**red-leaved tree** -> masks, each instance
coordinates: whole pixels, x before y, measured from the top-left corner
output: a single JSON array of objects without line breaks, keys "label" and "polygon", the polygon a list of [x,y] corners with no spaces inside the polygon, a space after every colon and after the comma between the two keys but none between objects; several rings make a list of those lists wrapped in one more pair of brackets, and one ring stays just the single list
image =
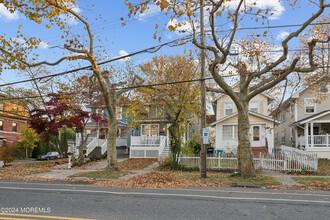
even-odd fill
[{"label": "red-leaved tree", "polygon": [[[63,154],[61,147],[57,144],[50,141],[50,136],[54,136],[59,144],[60,142],[59,133],[61,128],[73,128],[76,132],[84,134],[86,125],[91,116],[89,112],[85,111],[78,107],[72,107],[68,102],[67,103],[60,92],[56,94],[51,94],[51,99],[47,102],[45,102],[45,109],[34,109],[30,111],[30,126],[35,129],[37,133],[41,134],[41,137],[48,141],[59,153],[62,158]],[[79,161],[82,160],[83,162],[83,147],[87,140],[87,137],[83,138],[80,145],[79,150]]]}]

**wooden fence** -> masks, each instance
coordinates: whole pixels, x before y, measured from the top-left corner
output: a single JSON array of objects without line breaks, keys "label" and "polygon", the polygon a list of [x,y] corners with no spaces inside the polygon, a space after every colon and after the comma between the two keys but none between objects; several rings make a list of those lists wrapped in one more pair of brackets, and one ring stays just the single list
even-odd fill
[{"label": "wooden fence", "polygon": [[[254,165],[256,169],[262,169],[282,171],[303,172],[301,171],[312,172],[317,172],[318,160],[317,155],[312,153],[306,154],[293,151],[288,154],[266,155],[261,154],[257,157],[254,157]],[[233,170],[237,170],[237,158],[232,156],[208,155],[207,158],[207,169],[214,169],[223,170],[228,169]],[[190,156],[184,155],[180,155],[178,159],[180,164],[188,168],[195,168],[200,166],[200,158],[198,155]]]}]

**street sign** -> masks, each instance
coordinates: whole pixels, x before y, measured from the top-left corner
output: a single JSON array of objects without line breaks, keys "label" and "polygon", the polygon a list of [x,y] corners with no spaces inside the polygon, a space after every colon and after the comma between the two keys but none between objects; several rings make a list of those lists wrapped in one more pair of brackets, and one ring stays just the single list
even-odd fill
[{"label": "street sign", "polygon": [[203,144],[209,144],[209,128],[203,128]]}]

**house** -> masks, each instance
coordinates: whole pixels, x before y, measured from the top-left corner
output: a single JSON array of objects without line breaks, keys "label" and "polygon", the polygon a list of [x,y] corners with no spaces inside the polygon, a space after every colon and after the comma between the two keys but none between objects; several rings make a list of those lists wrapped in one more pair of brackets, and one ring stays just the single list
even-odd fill
[{"label": "house", "polygon": [[281,120],[279,124],[275,127],[275,146],[284,145],[304,149],[307,151],[317,153],[319,158],[326,158],[330,159],[330,84],[323,86],[319,92],[312,88],[302,88],[296,92],[280,106],[280,108],[272,113],[275,119]]},{"label": "house", "polygon": [[[274,120],[269,116],[268,105],[273,99],[271,96],[266,93],[261,93],[254,97],[249,104],[249,114],[250,128],[252,152],[255,154],[270,152],[273,150],[274,136]],[[236,106],[230,97],[224,94],[220,94],[213,100],[213,106],[216,117],[216,121],[211,124],[211,126],[215,127],[215,150],[225,152],[235,152],[236,154],[238,143],[238,138],[237,134],[238,130],[238,119]]]},{"label": "house", "polygon": [[[131,135],[130,150],[130,158],[154,158],[167,157],[169,154],[169,143],[170,143],[168,130],[170,123],[161,112],[161,111],[156,108],[147,108],[146,115],[144,115],[143,119],[137,121],[137,126],[130,131]],[[199,134],[200,128],[200,120],[196,117],[192,117],[185,125],[186,127],[183,139],[183,142],[185,142],[189,139],[195,137]]]},{"label": "house", "polygon": [[[107,139],[108,127],[107,123],[102,123],[101,120],[99,121],[93,119],[89,119],[91,120],[86,124],[86,132],[88,135],[88,139],[85,148],[87,156],[96,155],[102,155],[106,154],[107,150]],[[127,136],[128,138],[127,129],[128,125],[125,116],[125,112],[122,107],[117,107],[116,111],[117,115],[117,132],[116,147],[127,151],[128,141]],[[99,115],[103,115],[103,119],[107,119],[108,115],[108,110],[104,106],[102,109],[98,109],[94,108],[90,109],[91,113],[98,113]],[[81,142],[81,134],[76,134],[76,144],[75,153],[78,154],[78,148]]]},{"label": "house", "polygon": [[[3,143],[7,143],[12,144],[18,141],[19,141],[19,132],[21,131],[22,127],[26,125],[27,124],[28,114],[26,110],[23,106],[16,105],[16,104],[1,102],[0,105],[0,147]],[[4,95],[0,94],[0,97],[5,99],[7,95]]]}]

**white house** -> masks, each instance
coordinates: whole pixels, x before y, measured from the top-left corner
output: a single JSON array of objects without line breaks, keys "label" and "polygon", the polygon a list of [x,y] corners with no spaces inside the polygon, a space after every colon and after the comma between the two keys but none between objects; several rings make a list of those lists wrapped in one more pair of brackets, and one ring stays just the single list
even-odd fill
[{"label": "white house", "polygon": [[326,158],[330,159],[330,90],[329,92],[330,85],[324,85],[319,92],[312,88],[303,88],[295,93],[281,105],[280,109],[272,114],[282,123],[275,127],[275,146],[282,145],[290,146],[303,149],[307,151],[317,153],[319,158]]},{"label": "white house", "polygon": [[[274,122],[277,122],[269,116],[268,107],[269,102],[274,99],[269,95],[265,93],[263,93],[254,97],[249,104],[249,112],[250,128],[252,151],[256,154],[260,152],[272,152],[274,145]],[[216,150],[226,152],[237,152],[238,140],[237,134],[238,128],[238,119],[236,106],[229,96],[224,94],[220,94],[214,100],[213,104],[216,115],[216,121],[210,125],[216,127],[216,145],[215,143]]]}]

